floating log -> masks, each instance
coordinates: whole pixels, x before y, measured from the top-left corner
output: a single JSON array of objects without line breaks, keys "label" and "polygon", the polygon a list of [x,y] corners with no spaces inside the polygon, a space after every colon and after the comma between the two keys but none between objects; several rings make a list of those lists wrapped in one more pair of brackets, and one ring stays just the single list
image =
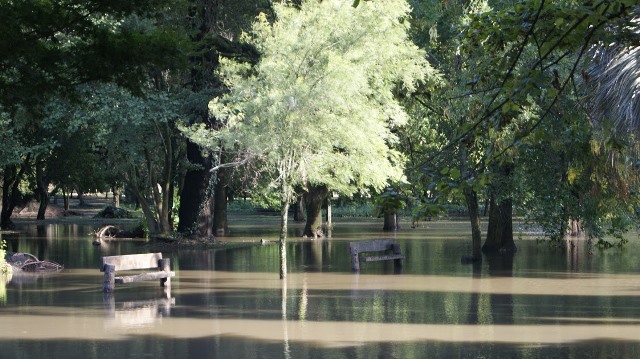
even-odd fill
[{"label": "floating log", "polygon": [[114,237],[119,233],[122,231],[117,227],[112,225],[107,225],[98,230],[95,235],[98,238],[110,237]]}]

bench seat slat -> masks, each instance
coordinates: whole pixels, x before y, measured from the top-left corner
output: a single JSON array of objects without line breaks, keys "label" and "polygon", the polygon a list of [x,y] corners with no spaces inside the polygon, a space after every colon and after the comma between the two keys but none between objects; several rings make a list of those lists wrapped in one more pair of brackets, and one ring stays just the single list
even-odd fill
[{"label": "bench seat slat", "polygon": [[366,262],[379,261],[387,260],[404,259],[404,255],[392,254],[388,254],[390,255],[370,256],[363,256],[361,259]]},{"label": "bench seat slat", "polygon": [[176,276],[174,271],[168,272],[160,271],[158,272],[143,273],[136,275],[115,277],[115,283],[120,284],[127,283],[131,283],[140,281],[151,280],[166,278],[172,277]]}]

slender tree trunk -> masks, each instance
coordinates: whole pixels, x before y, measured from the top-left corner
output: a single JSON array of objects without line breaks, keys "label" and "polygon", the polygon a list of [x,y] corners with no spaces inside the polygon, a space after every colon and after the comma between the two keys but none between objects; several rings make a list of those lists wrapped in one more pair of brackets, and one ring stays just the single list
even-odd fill
[{"label": "slender tree trunk", "polygon": [[[330,233],[332,228],[333,228],[332,223],[332,212],[331,199],[329,196],[326,201],[326,228],[328,232],[329,233]],[[330,234],[329,237],[331,236]]]},{"label": "slender tree trunk", "polygon": [[[477,193],[471,186],[464,186],[464,194],[471,226],[472,242],[472,252],[470,257],[466,256],[462,257],[463,262],[481,263],[482,257],[482,236],[480,228],[480,222],[479,207]],[[470,177],[468,165],[468,148],[469,144],[465,143],[460,154],[461,170],[463,177]]]},{"label": "slender tree trunk", "polygon": [[303,235],[314,238],[323,237],[324,234],[322,228],[322,211],[323,205],[328,196],[329,192],[328,188],[323,185],[318,186],[309,186],[308,191],[304,196],[305,206],[307,218]]},{"label": "slender tree trunk", "polygon": [[85,204],[84,196],[84,192],[79,188],[76,189],[77,193],[77,197],[79,202],[79,206],[84,206]]},{"label": "slender tree trunk", "polygon": [[39,191],[39,206],[37,215],[36,219],[39,220],[44,220],[46,216],[46,210],[48,206],[49,200],[48,192],[46,191],[43,192]]},{"label": "slender tree trunk", "polygon": [[62,191],[63,197],[63,204],[65,211],[68,211],[70,207],[70,204],[69,195],[66,190],[63,189]]},{"label": "slender tree trunk", "polygon": [[116,186],[113,187],[113,203],[114,207],[119,208],[120,206],[121,188],[121,187],[116,185]]},{"label": "slender tree trunk", "polygon": [[[214,216],[213,220],[215,233],[219,235],[224,235],[229,233],[227,214],[227,209],[228,201],[227,192],[229,180],[229,169],[219,169],[217,173],[217,181],[214,194]],[[221,154],[219,163],[224,163],[227,157]]]},{"label": "slender tree trunk", "polygon": [[40,160],[36,160],[36,192],[38,196],[39,207],[36,219],[39,220],[45,220],[46,210],[49,203],[49,194],[48,190],[49,182],[44,173],[44,162]]},{"label": "slender tree trunk", "polygon": [[472,241],[472,256],[470,259],[473,261],[478,261],[482,259],[481,247],[482,243],[480,224],[480,220],[478,204],[477,193],[470,187],[466,187],[464,191],[466,201],[471,225]]},{"label": "slender tree trunk", "polygon": [[159,224],[158,219],[152,210],[147,200],[143,195],[136,185],[129,183],[128,187],[139,204],[143,212],[151,236],[157,235],[161,233]]},{"label": "slender tree trunk", "polygon": [[287,272],[287,253],[286,249],[287,229],[288,216],[289,204],[289,200],[287,195],[283,195],[281,206],[281,220],[279,240],[279,246],[280,268],[280,279],[285,279]]},{"label": "slender tree trunk", "polygon": [[215,233],[219,235],[224,235],[229,233],[227,213],[228,198],[227,197],[227,190],[226,181],[222,181],[219,179],[216,185],[214,196],[214,220],[213,218]]},{"label": "slender tree trunk", "polygon": [[159,209],[159,219],[161,227],[161,233],[164,235],[169,235],[172,229],[171,220],[171,204],[173,195],[172,186],[174,160],[173,162],[174,150],[174,145],[170,130],[167,124],[163,124],[165,125],[159,130],[164,140],[164,167],[161,180],[161,206]]}]

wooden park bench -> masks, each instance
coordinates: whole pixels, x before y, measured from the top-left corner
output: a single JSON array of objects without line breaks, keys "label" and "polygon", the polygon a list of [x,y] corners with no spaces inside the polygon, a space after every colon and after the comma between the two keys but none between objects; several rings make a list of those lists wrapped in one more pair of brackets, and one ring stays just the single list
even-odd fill
[{"label": "wooden park bench", "polygon": [[[175,276],[175,272],[170,271],[170,259],[162,259],[162,253],[150,253],[146,254],[138,254],[115,256],[107,256],[101,258],[100,271],[104,272],[103,293],[112,293],[115,288],[115,284],[129,283],[147,280],[153,280],[160,279],[160,287],[170,287],[170,278]],[[156,271],[142,273],[134,275],[116,277],[116,271],[146,270],[148,269],[156,269]]]},{"label": "wooden park bench", "polygon": [[[385,239],[383,240],[359,241],[349,243],[349,247],[352,263],[352,268],[355,272],[360,270],[360,261],[368,262],[377,261],[394,260],[394,264],[399,268],[402,264],[402,260],[404,257],[401,253],[399,244],[398,244],[393,240]],[[382,252],[375,255],[370,255],[371,252]],[[364,253],[368,253],[365,255],[360,255]]]}]

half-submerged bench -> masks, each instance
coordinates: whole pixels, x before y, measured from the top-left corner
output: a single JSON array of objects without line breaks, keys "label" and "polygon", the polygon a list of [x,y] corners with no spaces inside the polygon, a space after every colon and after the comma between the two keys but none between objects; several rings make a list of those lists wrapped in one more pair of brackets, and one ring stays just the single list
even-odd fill
[{"label": "half-submerged bench", "polygon": [[[102,257],[100,266],[100,270],[104,272],[103,293],[112,293],[115,288],[115,284],[138,282],[139,281],[160,279],[160,287],[170,287],[170,278],[176,275],[170,269],[170,259],[162,259],[162,253],[149,253],[147,254],[138,254]],[[116,277],[116,271],[145,270],[147,269],[156,269],[156,271],[127,276],[120,276]]]},{"label": "half-submerged bench", "polygon": [[[355,272],[360,270],[360,261],[368,262],[375,261],[394,260],[394,264],[399,268],[402,264],[402,260],[404,257],[401,253],[399,244],[397,244],[394,240],[386,239],[384,240],[358,241],[349,243],[349,247],[352,263],[352,268]],[[376,255],[369,255],[370,252],[383,252]],[[364,253],[368,253],[365,255],[360,255]]]}]

